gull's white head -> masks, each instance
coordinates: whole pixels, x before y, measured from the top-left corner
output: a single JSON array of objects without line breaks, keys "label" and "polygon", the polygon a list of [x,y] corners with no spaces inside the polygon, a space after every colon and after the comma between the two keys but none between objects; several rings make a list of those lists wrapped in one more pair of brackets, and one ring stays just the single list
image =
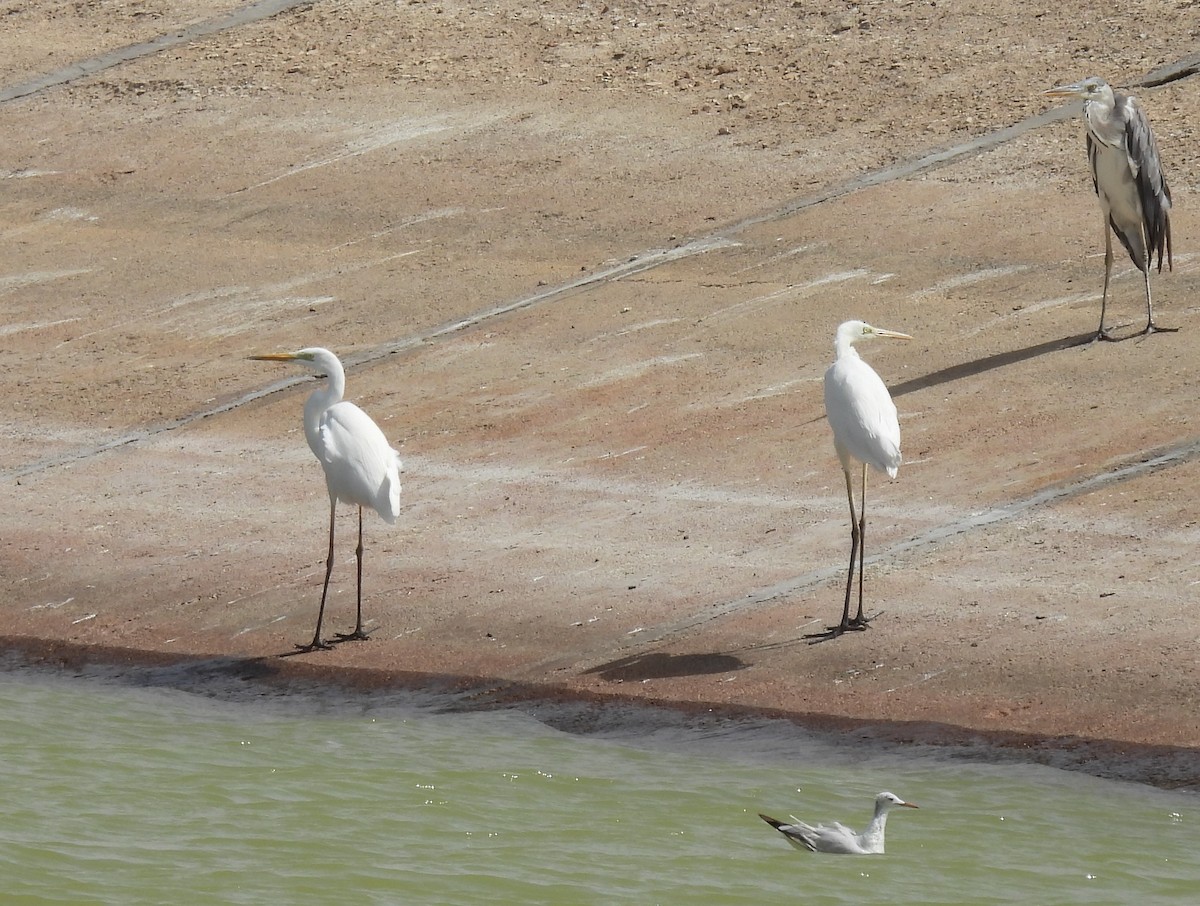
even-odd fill
[{"label": "gull's white head", "polygon": [[896,807],[919,808],[916,804],[902,800],[893,793],[884,791],[878,794],[875,799],[877,810],[887,810]]}]

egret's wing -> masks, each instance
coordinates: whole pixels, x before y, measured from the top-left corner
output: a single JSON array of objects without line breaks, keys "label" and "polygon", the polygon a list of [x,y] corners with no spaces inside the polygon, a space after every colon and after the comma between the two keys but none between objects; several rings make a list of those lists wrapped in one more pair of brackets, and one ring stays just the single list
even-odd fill
[{"label": "egret's wing", "polygon": [[1158,257],[1158,268],[1161,272],[1164,249],[1168,263],[1168,268],[1172,267],[1169,215],[1171,196],[1162,168],[1155,138],[1147,118],[1136,97],[1124,97],[1125,127],[1124,138],[1126,151],[1141,203],[1147,242],[1147,268],[1156,252]]},{"label": "egret's wing", "polygon": [[401,465],[399,457],[375,422],[360,407],[344,400],[327,409],[322,418],[320,427],[321,457],[330,491],[340,500],[376,509],[385,520],[393,523],[399,514],[399,473]]},{"label": "egret's wing", "polygon": [[824,389],[826,412],[838,447],[856,459],[894,477],[901,462],[900,433],[896,408],[882,380],[868,364],[856,356],[837,360],[826,372]]}]

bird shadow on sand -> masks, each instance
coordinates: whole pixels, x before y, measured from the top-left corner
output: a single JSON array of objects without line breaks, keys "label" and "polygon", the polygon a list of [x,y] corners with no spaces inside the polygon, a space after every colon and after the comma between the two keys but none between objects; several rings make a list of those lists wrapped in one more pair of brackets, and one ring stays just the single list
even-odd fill
[{"label": "bird shadow on sand", "polygon": [[745,669],[748,665],[737,657],[722,653],[702,653],[677,655],[653,652],[624,657],[583,671],[584,674],[595,674],[608,681],[636,681],[674,677],[717,674]]},{"label": "bird shadow on sand", "polygon": [[[1095,333],[1086,333],[1047,341],[1024,348],[998,353],[971,361],[947,367],[888,387],[890,394],[893,398],[932,387],[975,376],[986,372],[1032,359],[1042,355],[1090,344],[1096,337]],[[823,413],[810,420],[807,424],[825,420],[827,416]],[[1122,339],[1135,339],[1139,334]]]},{"label": "bird shadow on sand", "polygon": [[945,368],[888,387],[893,398],[942,384],[978,375],[985,372],[1015,364],[1049,353],[1088,344],[1095,338],[1095,332],[1046,341],[1024,348],[999,353]]},{"label": "bird shadow on sand", "polygon": [[738,652],[750,653],[794,648],[803,645],[812,645],[841,638],[851,638],[869,635],[874,622],[885,615],[887,611],[881,610],[866,616],[869,625],[861,629],[853,629],[837,633],[828,621],[814,619],[807,625],[816,626],[825,625],[825,629],[802,633],[798,636],[761,642],[734,649]]}]

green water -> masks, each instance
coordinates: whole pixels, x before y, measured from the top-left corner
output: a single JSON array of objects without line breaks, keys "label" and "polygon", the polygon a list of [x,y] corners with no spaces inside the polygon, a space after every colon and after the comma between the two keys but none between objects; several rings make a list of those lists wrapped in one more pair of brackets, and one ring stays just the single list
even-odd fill
[{"label": "green water", "polygon": [[[0,760],[4,802],[0,834],[0,903],[761,904],[1200,903],[1199,798],[1047,768],[969,763],[928,754],[883,755],[809,739],[789,725],[762,723],[623,727],[618,715],[587,736],[559,732],[519,712],[442,713],[435,700],[243,693],[233,698],[18,671],[0,674]],[[892,814],[884,857],[837,857],[795,852],[756,812],[864,825],[873,795],[886,788],[922,807]]]}]

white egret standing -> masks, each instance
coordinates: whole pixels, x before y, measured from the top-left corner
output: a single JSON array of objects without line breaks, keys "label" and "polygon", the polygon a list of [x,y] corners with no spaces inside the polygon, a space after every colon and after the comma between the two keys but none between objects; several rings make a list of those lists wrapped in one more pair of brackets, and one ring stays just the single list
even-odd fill
[{"label": "white egret standing", "polygon": [[1115,232],[1135,265],[1143,273],[1148,322],[1142,334],[1158,331],[1173,332],[1178,328],[1161,328],[1153,320],[1150,284],[1150,268],[1157,253],[1157,270],[1161,273],[1165,249],[1168,269],[1172,269],[1169,213],[1172,202],[1152,129],[1136,98],[1113,90],[1103,79],[1093,76],[1076,83],[1054,87],[1042,93],[1048,97],[1082,97],[1088,156],[1095,190],[1105,219],[1105,274],[1098,340],[1114,340],[1104,327],[1105,311],[1113,261],[1112,236]]},{"label": "white egret standing", "polygon": [[880,792],[875,799],[875,808],[872,820],[862,833],[857,833],[838,822],[813,826],[792,817],[792,824],[785,823],[760,813],[760,818],[782,833],[789,843],[798,849],[810,851],[837,854],[883,854],[885,850],[885,829],[888,812],[895,807],[918,808],[914,803],[904,801],[890,792]]},{"label": "white egret standing", "polygon": [[[885,385],[876,372],[860,358],[853,344],[859,341],[876,337],[912,339],[910,335],[873,327],[863,321],[853,320],[842,323],[837,330],[835,342],[836,360],[826,371],[824,379],[824,398],[828,421],[833,431],[835,448],[844,473],[850,511],[852,542],[841,624],[820,635],[836,636],[848,630],[865,630],[868,621],[863,612],[863,544],[865,532],[865,489],[868,464],[893,479],[901,463],[900,436],[897,412]],[[861,465],[861,509],[856,517],[851,465],[852,459]],[[859,594],[857,615],[850,620],[849,613],[856,559],[858,563]]]},{"label": "white egret standing", "polygon": [[394,523],[399,514],[401,460],[379,427],[361,408],[343,399],[345,384],[344,369],[336,355],[325,348],[307,348],[291,353],[280,353],[251,356],[254,360],[297,363],[319,375],[327,377],[328,383],[311,394],[304,406],[304,427],[308,444],[324,469],[330,502],[329,543],[325,577],[315,633],[311,644],[295,646],[302,651],[330,648],[321,638],[321,626],[334,559],[334,541],[336,508],[338,500],[358,506],[357,583],[357,618],[354,632],[336,635],[341,641],[367,639],[362,627],[362,609],[363,507],[375,509],[389,523]]}]

